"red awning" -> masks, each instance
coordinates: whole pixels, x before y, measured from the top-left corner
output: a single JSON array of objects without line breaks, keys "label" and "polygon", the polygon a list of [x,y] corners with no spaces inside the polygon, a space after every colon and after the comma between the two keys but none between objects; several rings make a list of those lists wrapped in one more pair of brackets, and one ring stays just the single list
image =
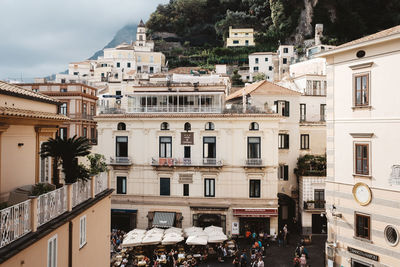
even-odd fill
[{"label": "red awning", "polygon": [[274,217],[278,216],[278,209],[276,208],[267,208],[269,209],[255,208],[252,209],[250,208],[246,209],[233,209],[233,215],[239,217]]}]

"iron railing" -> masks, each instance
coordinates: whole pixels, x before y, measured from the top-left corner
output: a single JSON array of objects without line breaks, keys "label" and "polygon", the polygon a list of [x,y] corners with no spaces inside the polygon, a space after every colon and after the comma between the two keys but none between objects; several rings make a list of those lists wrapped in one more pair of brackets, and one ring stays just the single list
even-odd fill
[{"label": "iron railing", "polygon": [[38,227],[46,223],[62,214],[67,211],[67,187],[63,187],[39,196],[37,202],[37,209],[38,217],[37,215],[38,223]]},{"label": "iron railing", "polygon": [[131,159],[129,158],[131,157],[110,157],[110,165],[131,165],[132,163]]},{"label": "iron railing", "polygon": [[79,180],[73,184],[71,185],[73,186],[72,191],[72,207],[74,207],[80,204],[85,201],[91,197],[91,182],[89,181],[83,181]]},{"label": "iron railing", "polygon": [[250,158],[245,160],[247,161],[245,162],[246,166],[262,166],[263,164],[263,162],[261,158]]},{"label": "iron railing", "polygon": [[155,166],[178,167],[181,166],[181,167],[190,166],[222,166],[223,164],[222,160],[221,160],[214,158],[205,158],[201,159],[201,161],[190,159],[192,158],[152,158],[152,165]]}]

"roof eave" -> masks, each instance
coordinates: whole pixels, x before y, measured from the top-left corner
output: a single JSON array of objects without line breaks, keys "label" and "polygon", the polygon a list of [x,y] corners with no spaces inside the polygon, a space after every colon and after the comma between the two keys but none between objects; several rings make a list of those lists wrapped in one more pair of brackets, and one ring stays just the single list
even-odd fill
[{"label": "roof eave", "polygon": [[336,54],[345,52],[354,49],[358,48],[372,45],[377,44],[388,41],[398,39],[400,38],[400,33],[396,33],[389,36],[387,36],[371,40],[369,40],[358,43],[340,48],[333,49],[323,52],[315,54],[314,56],[318,58],[323,58]]}]

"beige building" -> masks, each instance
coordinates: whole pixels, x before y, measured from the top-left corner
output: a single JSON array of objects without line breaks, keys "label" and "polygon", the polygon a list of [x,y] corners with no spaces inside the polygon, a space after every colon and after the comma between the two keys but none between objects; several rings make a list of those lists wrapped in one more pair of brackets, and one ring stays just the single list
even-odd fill
[{"label": "beige building", "polygon": [[97,144],[96,123],[93,118],[96,114],[97,88],[92,87],[84,84],[76,83],[77,84],[70,83],[66,84],[56,83],[49,83],[45,81],[40,81],[30,84],[19,84],[22,88],[36,92],[39,92],[60,101],[59,109],[59,113],[71,118],[59,126],[58,133],[62,138],[70,138],[75,135],[79,136],[83,136],[89,139],[92,144]]},{"label": "beige building", "polygon": [[254,29],[252,28],[232,28],[230,25],[229,30],[229,36],[226,41],[226,46],[229,47],[250,46],[255,46],[254,37]]},{"label": "beige building", "polygon": [[0,188],[2,208],[0,212],[1,221],[0,226],[0,266],[46,266],[50,267],[71,266],[109,266],[110,196],[113,190],[109,190],[107,175],[98,176],[86,183],[78,182],[63,186],[50,192],[34,197],[28,197],[28,193],[23,193],[42,180],[41,175],[47,173],[51,178],[51,169],[49,165],[43,170],[49,160],[39,158],[40,143],[55,135],[58,126],[69,119],[65,116],[58,113],[58,101],[45,95],[33,92],[14,85],[8,84],[0,81]]},{"label": "beige building", "polygon": [[[325,95],[319,95],[307,94],[303,91],[290,89],[268,81],[261,81],[247,86],[240,90],[235,92],[227,97],[227,102],[231,109],[244,109],[252,111],[260,112],[264,111],[277,113],[284,118],[279,122],[278,145],[278,159],[279,165],[277,175],[279,180],[278,187],[280,211],[279,212],[279,221],[282,225],[287,223],[292,227],[293,217],[300,219],[302,203],[298,203],[299,187],[297,178],[294,172],[299,157],[307,154],[318,155],[324,155],[326,145],[325,121],[325,117],[320,115],[320,107],[325,104]],[[298,89],[293,83],[294,88]]]},{"label": "beige building", "polygon": [[[194,84],[177,83],[135,86],[131,92],[124,95],[127,104],[120,114],[112,114],[113,110],[105,111],[96,118],[99,131],[99,142],[103,144],[97,152],[103,154],[108,158],[111,169],[112,185],[117,189],[112,198],[112,227],[129,230],[136,227],[145,228],[156,226],[175,226],[179,227],[219,225],[228,235],[241,234],[247,229],[274,233],[278,228],[277,175],[278,157],[277,139],[280,116],[272,113],[248,114],[223,114],[226,84],[203,84],[199,81]],[[239,223],[239,228],[233,227],[233,223]]]},{"label": "beige building", "polygon": [[328,164],[326,184],[327,215],[328,219],[327,266],[371,266],[378,267],[399,266],[400,262],[399,244],[400,218],[399,198],[400,200],[399,149],[398,135],[400,124],[398,106],[400,97],[398,87],[400,80],[398,73],[400,38],[400,25],[347,43],[319,55],[326,58],[328,87],[327,149]]}]

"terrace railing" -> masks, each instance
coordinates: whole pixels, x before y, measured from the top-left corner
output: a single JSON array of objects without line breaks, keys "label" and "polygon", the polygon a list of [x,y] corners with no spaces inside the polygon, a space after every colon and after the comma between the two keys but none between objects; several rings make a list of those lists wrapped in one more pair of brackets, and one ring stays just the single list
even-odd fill
[{"label": "terrace railing", "polygon": [[63,187],[39,196],[37,200],[38,226],[40,226],[46,223],[62,214],[67,211],[67,187]]}]

